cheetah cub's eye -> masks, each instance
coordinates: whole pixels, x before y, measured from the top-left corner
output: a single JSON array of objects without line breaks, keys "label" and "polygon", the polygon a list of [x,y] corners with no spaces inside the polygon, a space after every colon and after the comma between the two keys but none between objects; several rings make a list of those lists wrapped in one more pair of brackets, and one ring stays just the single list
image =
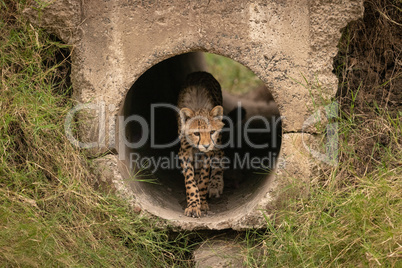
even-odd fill
[{"label": "cheetah cub's eye", "polygon": [[200,136],[200,132],[194,132],[193,134],[196,136]]},{"label": "cheetah cub's eye", "polygon": [[212,135],[217,131],[213,130],[211,132],[210,130],[210,135]]}]

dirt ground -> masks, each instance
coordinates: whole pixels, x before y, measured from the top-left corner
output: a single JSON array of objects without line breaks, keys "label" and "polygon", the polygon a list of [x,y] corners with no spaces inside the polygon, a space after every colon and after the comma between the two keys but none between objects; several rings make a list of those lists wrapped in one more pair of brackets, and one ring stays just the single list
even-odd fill
[{"label": "dirt ground", "polygon": [[381,123],[378,118],[386,115],[380,115],[378,110],[386,111],[391,118],[401,119],[402,95],[402,1],[379,1],[368,1],[364,3],[365,10],[363,18],[350,23],[343,31],[342,39],[339,44],[339,52],[334,61],[334,71],[339,78],[339,86],[336,98],[341,107],[341,116],[349,117],[352,113],[356,129],[356,134],[349,138],[348,143],[356,145],[356,156],[368,164],[357,168],[361,173],[369,172],[381,157],[381,151],[386,149],[397,150],[402,148],[387,148],[390,142],[390,134],[386,125]]}]

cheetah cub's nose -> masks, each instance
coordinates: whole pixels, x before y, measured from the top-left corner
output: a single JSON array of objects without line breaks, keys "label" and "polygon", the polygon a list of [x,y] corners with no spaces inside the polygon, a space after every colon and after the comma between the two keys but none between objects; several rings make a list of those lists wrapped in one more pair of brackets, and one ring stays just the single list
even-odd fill
[{"label": "cheetah cub's nose", "polygon": [[211,144],[205,144],[202,146],[206,149],[208,149],[210,145]]}]

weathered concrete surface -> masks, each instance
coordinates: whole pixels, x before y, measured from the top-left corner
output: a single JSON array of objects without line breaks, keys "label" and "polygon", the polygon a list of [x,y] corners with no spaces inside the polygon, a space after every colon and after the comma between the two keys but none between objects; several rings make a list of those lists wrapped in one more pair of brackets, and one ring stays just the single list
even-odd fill
[{"label": "weathered concrete surface", "polygon": [[206,268],[208,267],[213,268],[246,267],[243,263],[244,254],[242,254],[242,249],[240,245],[225,240],[217,239],[212,239],[204,242],[199,248],[194,251],[193,256],[194,254],[195,267],[200,268]]},{"label": "weathered concrete surface", "polygon": [[[103,102],[114,107],[120,107],[126,93],[139,76],[153,65],[171,56],[195,50],[202,50],[230,57],[248,67],[263,80],[272,91],[282,116],[284,116],[283,126],[285,132],[296,132],[301,130],[302,123],[313,107],[312,101],[307,87],[300,85],[296,81],[304,83],[303,76],[312,83],[316,80],[320,83],[322,92],[311,92],[333,97],[337,87],[336,77],[332,73],[332,59],[337,51],[336,46],[340,36],[340,31],[350,20],[357,19],[363,13],[362,0],[343,1],[305,0],[281,1],[194,1],[96,1],[62,0],[51,4],[41,12],[39,23],[57,33],[66,41],[74,45],[72,76],[77,99],[82,102]],[[90,140],[96,140],[98,128],[94,125]],[[108,112],[107,117],[117,113],[117,109]],[[36,12],[32,10],[26,13],[35,16]]]},{"label": "weathered concrete surface", "polygon": [[[276,174],[258,184],[258,188],[240,189],[234,195],[229,197],[226,209],[219,211],[214,211],[214,205],[210,205],[212,211],[200,218],[191,218],[183,216],[183,209],[182,205],[185,200],[185,195],[178,192],[184,192],[184,188],[176,188],[173,183],[170,188],[162,185],[136,181],[128,175],[130,171],[118,160],[118,156],[109,155],[98,159],[99,172],[107,176],[102,180],[112,180],[114,186],[120,195],[129,201],[135,210],[149,216],[154,215],[166,220],[163,224],[167,225],[177,230],[200,230],[204,229],[221,230],[225,229],[244,230],[250,228],[261,228],[265,226],[266,222],[264,215],[269,216],[272,211],[281,206],[284,197],[282,189],[285,185],[283,177],[290,176],[294,179],[303,181],[308,184],[309,179],[314,176],[314,168],[316,164],[309,154],[309,150],[303,146],[303,142],[308,145],[317,143],[317,138],[309,134],[285,134],[282,143],[282,151],[280,156]],[[302,190],[307,191],[308,187]]]},{"label": "weathered concrete surface", "polygon": [[[124,181],[120,176],[125,173],[123,168],[113,174],[124,192],[135,190],[137,202],[141,208],[163,218],[184,229],[217,229],[230,228],[239,229],[262,226],[264,222],[260,209],[272,208],[277,197],[276,192],[284,175],[309,179],[314,166],[303,144],[291,141],[303,131],[303,123],[315,108],[311,98],[334,96],[337,88],[337,79],[332,73],[332,59],[337,51],[336,46],[340,36],[340,29],[363,14],[362,0],[329,1],[325,0],[253,1],[232,0],[222,1],[149,1],[133,0],[99,1],[61,0],[52,2],[38,13],[32,9],[25,12],[32,20],[54,32],[73,47],[73,60],[72,76],[75,98],[82,103],[101,104],[96,112],[90,113],[96,117],[83,116],[84,120],[80,140],[98,142],[98,146],[90,151],[93,156],[118,148],[114,133],[116,122],[115,117],[120,114],[128,91],[141,75],[154,65],[170,57],[192,51],[206,51],[226,56],[241,63],[251,69],[271,90],[283,119],[283,130],[285,134],[283,138],[281,157],[283,163],[278,169],[275,178],[265,180],[258,189],[252,191],[237,208],[199,219],[186,218],[182,217],[182,208],[173,201],[163,204],[168,192],[167,188],[161,192],[156,188],[142,188],[142,185]],[[303,76],[309,82],[306,86],[299,83],[305,83]],[[315,130],[309,130],[313,135]]]}]

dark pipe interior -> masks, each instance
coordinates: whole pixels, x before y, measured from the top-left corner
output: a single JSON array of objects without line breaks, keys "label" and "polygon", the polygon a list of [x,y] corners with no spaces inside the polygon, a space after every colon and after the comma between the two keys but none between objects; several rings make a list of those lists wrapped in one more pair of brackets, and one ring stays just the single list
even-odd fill
[{"label": "dark pipe interior", "polygon": [[[177,126],[176,111],[169,108],[158,108],[154,110],[154,120],[152,120],[151,105],[161,103],[176,104],[178,92],[186,76],[193,71],[207,70],[202,52],[196,52],[179,55],[163,61],[155,65],[138,78],[126,96],[123,109],[125,119],[132,115],[139,115],[147,121],[150,133],[146,143],[139,148],[127,150],[139,164],[143,158],[152,159],[148,162],[157,161],[164,162],[165,166],[154,173],[142,169],[138,174],[138,169],[133,168],[131,173],[137,173],[135,180],[132,184],[134,191],[140,192],[151,204],[173,210],[181,213],[185,206],[185,196],[184,179],[178,168],[172,168],[172,161],[178,163],[176,156],[179,147],[178,143],[168,148],[154,148],[151,143],[151,137],[157,145],[174,142],[177,138]],[[241,167],[245,157],[249,159],[268,157],[275,161],[280,149],[281,139],[280,121],[277,125],[276,132],[266,131],[267,127],[262,118],[269,118],[270,122],[277,119],[279,114],[267,89],[260,88],[244,97],[236,97],[224,91],[224,109],[226,114],[234,123],[235,132],[233,134],[235,146],[225,148],[225,154],[231,161],[240,160],[239,164],[236,169],[232,167],[224,172],[225,186],[224,193],[220,198],[209,200],[211,212],[209,215],[218,215],[222,212],[244,205],[250,200],[254,198],[269,178],[269,171],[260,167],[249,168]],[[129,142],[139,142],[146,132],[138,122],[130,122],[126,128],[126,137]],[[249,133],[249,139],[255,144],[270,143],[268,148],[258,149],[246,144],[242,129],[249,118],[255,115],[261,116],[248,123],[250,128],[263,130],[259,132]],[[223,142],[228,141],[230,133],[226,132],[223,136]],[[125,163],[129,168],[133,162],[128,157]],[[242,108],[236,108],[239,99],[242,103]],[[151,121],[155,122],[151,128]],[[271,169],[275,163],[271,162]],[[271,120],[272,114],[276,116]],[[152,181],[157,183],[151,183],[146,181]],[[240,147],[238,143],[243,143]]]}]

